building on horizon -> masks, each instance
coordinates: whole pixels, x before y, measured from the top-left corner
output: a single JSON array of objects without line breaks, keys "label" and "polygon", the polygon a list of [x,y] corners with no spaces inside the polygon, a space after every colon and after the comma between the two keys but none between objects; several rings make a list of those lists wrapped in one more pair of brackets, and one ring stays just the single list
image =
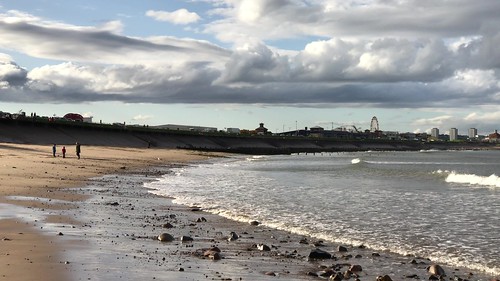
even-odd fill
[{"label": "building on horizon", "polygon": [[437,139],[439,138],[439,129],[437,128],[432,128],[431,131],[431,137]]},{"label": "building on horizon", "polygon": [[371,119],[370,128],[370,132],[374,132],[379,131],[379,125],[378,120],[376,116],[375,116]]},{"label": "building on horizon", "polygon": [[488,141],[491,142],[500,143],[500,135],[496,129],[494,133],[488,135]]},{"label": "building on horizon", "polygon": [[259,127],[255,129],[255,132],[259,135],[263,135],[267,134],[268,130],[268,129],[264,127],[264,123],[259,123]]},{"label": "building on horizon", "polygon": [[217,128],[215,127],[192,126],[188,125],[187,125],[165,124],[167,125],[150,126],[151,128],[162,129],[170,130],[185,131],[205,132],[217,132]]},{"label": "building on horizon", "polygon": [[476,139],[478,136],[477,129],[475,128],[469,128],[468,131],[468,138],[471,139]]},{"label": "building on horizon", "polygon": [[458,129],[456,128],[451,128],[450,131],[449,135],[449,139],[450,141],[454,141],[458,140]]}]

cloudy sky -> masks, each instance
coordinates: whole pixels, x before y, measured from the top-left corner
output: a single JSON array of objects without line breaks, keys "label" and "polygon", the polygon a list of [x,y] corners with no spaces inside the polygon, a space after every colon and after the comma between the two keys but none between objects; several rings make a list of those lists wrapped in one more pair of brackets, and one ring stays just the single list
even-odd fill
[{"label": "cloudy sky", "polygon": [[377,116],[382,130],[406,132],[423,132],[437,126],[443,133],[455,126],[465,135],[468,128],[475,127],[483,134],[500,128],[500,0],[159,0],[18,0],[14,1],[0,0],[0,111],[16,112],[22,110],[48,116],[74,112],[93,116],[95,121],[156,125],[163,124],[180,124],[210,126],[222,129],[229,127],[253,129],[262,121],[272,132],[319,125],[328,129],[344,125],[354,125],[367,129],[372,116]]}]

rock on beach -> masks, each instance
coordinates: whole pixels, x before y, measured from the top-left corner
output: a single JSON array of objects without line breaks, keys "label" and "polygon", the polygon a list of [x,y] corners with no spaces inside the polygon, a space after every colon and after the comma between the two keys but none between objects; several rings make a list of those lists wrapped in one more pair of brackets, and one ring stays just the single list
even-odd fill
[{"label": "rock on beach", "polygon": [[309,259],[331,259],[332,257],[333,256],[329,253],[323,250],[317,248],[312,250],[311,251],[309,255]]},{"label": "rock on beach", "polygon": [[175,238],[171,235],[167,233],[163,233],[158,236],[158,240],[162,242],[172,242],[174,239]]},{"label": "rock on beach", "polygon": [[447,275],[446,274],[444,270],[440,265],[434,264],[435,265],[431,265],[428,269],[428,272],[433,275],[443,276]]}]

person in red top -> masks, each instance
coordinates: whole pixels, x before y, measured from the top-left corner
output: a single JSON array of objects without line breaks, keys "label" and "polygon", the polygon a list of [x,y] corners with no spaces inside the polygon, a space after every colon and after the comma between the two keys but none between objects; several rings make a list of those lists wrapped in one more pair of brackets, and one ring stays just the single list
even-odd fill
[{"label": "person in red top", "polygon": [[65,158],[66,150],[65,146],[63,146],[62,151],[63,158]]}]

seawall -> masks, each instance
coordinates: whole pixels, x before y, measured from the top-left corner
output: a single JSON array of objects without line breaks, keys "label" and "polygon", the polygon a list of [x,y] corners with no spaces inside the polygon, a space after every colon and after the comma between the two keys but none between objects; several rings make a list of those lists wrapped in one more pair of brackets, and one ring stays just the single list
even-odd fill
[{"label": "seawall", "polygon": [[319,152],[360,151],[374,150],[407,151],[427,149],[487,149],[495,146],[484,143],[425,143],[410,141],[373,140],[341,140],[325,138],[287,137],[263,136],[246,136],[219,134],[204,134],[193,132],[158,130],[140,127],[109,126],[68,122],[63,123],[41,122],[30,120],[14,120],[0,119],[0,142],[47,145],[58,144],[71,144],[78,142],[84,145],[127,147],[140,147],[175,148],[210,151],[217,151],[250,154],[286,154],[304,152],[312,153]]}]

